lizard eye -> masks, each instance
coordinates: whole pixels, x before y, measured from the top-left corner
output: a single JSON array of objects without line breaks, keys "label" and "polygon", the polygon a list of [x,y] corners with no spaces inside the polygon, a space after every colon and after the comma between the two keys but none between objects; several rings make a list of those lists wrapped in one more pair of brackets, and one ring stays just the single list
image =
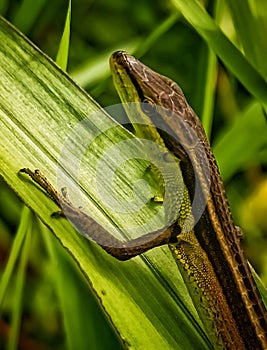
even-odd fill
[{"label": "lizard eye", "polygon": [[143,112],[149,116],[154,114],[156,110],[156,108],[154,102],[154,101],[149,98],[144,98],[141,104],[141,108]]}]

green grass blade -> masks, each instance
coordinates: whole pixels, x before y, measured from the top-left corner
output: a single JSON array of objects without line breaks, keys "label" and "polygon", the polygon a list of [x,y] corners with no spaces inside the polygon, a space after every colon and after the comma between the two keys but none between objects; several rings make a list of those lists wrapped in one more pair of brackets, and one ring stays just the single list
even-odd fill
[{"label": "green grass blade", "polygon": [[121,46],[117,46],[108,51],[98,55],[98,56],[93,58],[89,58],[79,66],[70,72],[71,77],[80,85],[84,87],[91,86],[104,79],[110,76],[110,71],[108,61],[109,63],[109,58],[111,53],[118,50],[124,50],[130,53],[135,51],[139,44],[139,40],[132,40],[131,42],[119,44]]},{"label": "green grass blade", "polygon": [[202,79],[202,87],[204,87],[199,94],[202,102],[200,111],[201,121],[205,131],[208,139],[210,139],[213,119],[214,106],[215,86],[217,75],[217,59],[213,52],[208,48],[205,57],[207,57],[206,64],[206,70],[204,71],[205,75],[204,79]]},{"label": "green grass blade", "polygon": [[[199,70],[200,72],[197,81],[199,83],[196,89],[197,98],[199,106],[196,106],[200,116],[202,124],[206,133],[208,139],[210,139],[212,127],[214,110],[215,97],[217,76],[218,74],[218,65],[217,58],[213,51],[206,45],[205,46],[202,51],[202,56],[199,63]],[[222,2],[219,0],[216,3],[214,10],[216,23],[220,22],[222,11]]]},{"label": "green grass blade", "polygon": [[14,350],[18,348],[18,340],[20,329],[21,318],[22,308],[22,302],[23,290],[25,282],[25,275],[27,263],[30,251],[32,220],[33,219],[31,211],[26,207],[23,212],[23,216],[22,221],[28,224],[25,231],[26,236],[24,244],[22,249],[21,256],[19,261],[15,287],[14,294],[13,308],[11,325],[7,348],[9,350]]},{"label": "green grass blade", "polygon": [[267,75],[267,61],[266,63],[267,52],[266,37],[267,27],[266,23],[267,7],[266,2],[242,0],[231,1],[227,0],[227,4],[231,11],[236,30],[246,57],[247,57],[252,64],[257,67],[265,78]]},{"label": "green grass blade", "polygon": [[194,0],[183,1],[181,0],[172,0],[173,3],[181,13],[207,43],[208,45],[223,62],[227,67],[247,89],[254,96],[266,106],[267,106],[267,85],[265,80],[251,64],[246,59],[242,54],[225,35],[214,21],[209,15],[198,1]]},{"label": "green grass blade", "polygon": [[[244,168],[248,164],[258,164],[262,161],[261,156],[261,152],[266,151],[267,145],[266,140],[267,130],[267,126],[264,113],[260,104],[258,103],[252,103],[239,116],[235,121],[234,125],[225,128],[215,142],[213,147],[214,153],[219,165],[222,178],[227,182],[236,173]],[[266,158],[264,162],[266,165]]]},{"label": "green grass blade", "polygon": [[156,44],[157,40],[173,26],[177,21],[181,15],[178,13],[174,13],[171,15],[155,28],[155,30],[150,33],[150,35],[141,42],[134,53],[136,57],[140,57],[144,55],[151,47]]},{"label": "green grass blade", "polygon": [[18,258],[25,235],[27,231],[27,227],[28,223],[27,221],[28,217],[28,208],[24,206],[21,216],[20,226],[19,227],[13,243],[11,251],[4,271],[1,279],[0,288],[0,311],[2,306],[4,297],[7,289],[7,287],[14,269],[15,264]]},{"label": "green grass blade", "polygon": [[68,58],[70,40],[70,34],[71,14],[71,0],[69,0],[69,2],[66,19],[63,34],[60,43],[59,48],[56,59],[57,64],[58,64],[65,72],[67,68]]},{"label": "green grass blade", "polygon": [[252,274],[256,282],[258,288],[262,296],[262,298],[266,308],[267,308],[267,292],[266,288],[263,284],[261,280],[251,265],[250,264],[251,271],[252,269]]}]

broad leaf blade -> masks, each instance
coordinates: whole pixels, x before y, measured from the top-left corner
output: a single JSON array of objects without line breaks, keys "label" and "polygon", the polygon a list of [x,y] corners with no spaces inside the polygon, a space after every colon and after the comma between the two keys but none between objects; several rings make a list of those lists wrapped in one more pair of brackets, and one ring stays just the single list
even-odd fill
[{"label": "broad leaf blade", "polygon": [[[170,348],[183,349],[187,348],[202,349],[209,348],[209,344],[197,322],[197,316],[191,303],[177,268],[167,248],[159,248],[131,261],[122,263],[109,256],[96,245],[78,234],[66,219],[56,220],[51,218],[50,214],[57,209],[50,199],[31,181],[17,175],[19,169],[25,167],[41,169],[52,183],[56,184],[57,163],[65,141],[74,127],[85,117],[90,116],[89,135],[96,130],[103,133],[104,143],[111,144],[129,136],[125,129],[116,125],[116,139],[110,139],[110,135],[106,135],[107,125],[114,127],[115,123],[102,112],[97,104],[68,77],[37,49],[3,20],[0,20],[0,38],[1,42],[0,55],[0,78],[0,112],[1,116],[0,163],[1,174],[7,183],[12,187],[28,206],[32,208],[46,225],[49,226],[63,246],[67,249],[76,261],[91,285],[109,318],[126,345],[138,349]],[[95,190],[88,179],[95,175],[90,167],[92,159],[85,159],[85,163],[88,167],[88,174],[81,177],[81,188],[86,193],[85,208],[100,222],[108,222],[107,218],[111,218],[123,226],[127,223],[125,217],[116,218],[112,212],[99,204]],[[137,161],[124,169],[126,174],[133,174],[133,167],[137,173],[140,167]]]}]

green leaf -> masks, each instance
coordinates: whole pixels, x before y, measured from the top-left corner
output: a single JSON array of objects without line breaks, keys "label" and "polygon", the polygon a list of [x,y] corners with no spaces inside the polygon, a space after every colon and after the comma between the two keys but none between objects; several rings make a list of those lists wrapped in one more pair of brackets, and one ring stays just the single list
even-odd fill
[{"label": "green leaf", "polygon": [[247,89],[254,96],[266,106],[267,106],[267,85],[265,80],[259,73],[251,64],[243,55],[234,44],[230,41],[219,27],[206,11],[199,1],[193,0],[181,1],[183,0],[172,0],[174,5],[207,43],[208,45],[223,62],[227,67]]},{"label": "green leaf", "polygon": [[[12,317],[7,349],[10,350],[14,350],[18,348],[18,342],[20,329],[22,309],[22,300],[23,290],[25,283],[25,279],[26,269],[28,258],[30,253],[31,245],[30,246],[32,230],[31,225],[25,227],[25,222],[31,222],[32,213],[28,208],[24,208],[22,215],[22,223],[18,233],[19,236],[26,234],[25,242],[24,242],[21,255],[19,261],[16,282],[14,290],[14,298],[12,312]],[[27,229],[23,232],[22,231],[23,229]]]},{"label": "green leaf", "polygon": [[1,310],[3,303],[4,297],[7,290],[7,286],[12,274],[14,271],[14,267],[16,262],[23,243],[27,230],[27,219],[29,214],[28,213],[29,211],[27,207],[24,207],[21,217],[20,225],[19,227],[13,243],[9,258],[2,276],[1,278],[0,291],[0,310]]},{"label": "green leaf", "polygon": [[266,37],[267,26],[266,23],[267,7],[266,2],[242,0],[231,1],[227,0],[227,4],[231,11],[236,30],[240,39],[242,47],[246,56],[255,67],[257,67],[263,76],[267,77],[267,63],[265,58],[267,54]]},{"label": "green leaf", "polygon": [[[89,116],[86,120],[86,131],[91,143],[90,154],[82,155],[82,169],[79,180],[83,202],[75,196],[70,182],[65,184],[70,190],[70,197],[93,217],[103,225],[107,225],[117,234],[117,230],[111,225],[114,221],[121,227],[126,227],[130,223],[139,229],[140,222],[147,222],[153,213],[148,207],[136,215],[115,215],[114,210],[100,201],[98,191],[94,183],[95,177],[95,168],[103,152],[122,140],[132,139],[132,135],[106,115],[98,105],[49,59],[4,20],[0,18],[0,77],[0,128],[1,132],[0,145],[0,173],[8,184],[53,232],[61,244],[65,247],[76,262],[90,284],[105,312],[126,346],[138,349],[209,349],[210,345],[200,325],[199,320],[175,263],[167,247],[155,249],[130,261],[122,263],[109,256],[97,245],[78,234],[66,219],[54,219],[49,215],[57,209],[53,202],[31,181],[24,176],[18,175],[18,170],[24,167],[39,168],[56,186],[58,167],[74,175],[77,165],[69,151],[67,159],[62,156],[68,147],[66,140],[78,141],[70,138],[75,127],[79,127],[83,119]],[[132,190],[131,185],[144,170],[142,165],[137,159],[124,166],[119,177],[121,187],[115,187],[117,194],[127,197]],[[102,172],[100,186],[110,186],[110,179]],[[132,147],[124,147],[123,152],[132,158]],[[107,166],[113,161],[113,153],[106,161]],[[143,148],[137,145],[137,149]]]},{"label": "green leaf", "polygon": [[261,105],[255,102],[248,106],[244,112],[236,119],[233,125],[226,127],[216,141],[213,148],[215,156],[220,166],[220,170],[222,178],[227,181],[236,173],[244,168],[248,164],[258,164],[263,161],[261,152],[265,150],[266,153],[267,149],[267,142],[266,138],[267,130],[267,126],[264,114]]},{"label": "green leaf", "polygon": [[59,48],[56,59],[57,64],[62,68],[60,69],[66,70],[67,66],[70,40],[70,33],[71,13],[71,0],[69,0],[69,4],[67,14],[65,25],[62,37],[60,43]]}]

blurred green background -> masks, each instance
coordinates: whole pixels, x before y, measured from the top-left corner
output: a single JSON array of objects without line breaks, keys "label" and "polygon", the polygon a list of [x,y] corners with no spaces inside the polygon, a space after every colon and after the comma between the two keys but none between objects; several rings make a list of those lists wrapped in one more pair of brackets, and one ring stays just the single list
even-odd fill
[{"label": "blurred green background", "polygon": [[[245,233],[242,243],[248,258],[263,280],[267,285],[267,175],[267,133],[265,138],[260,133],[267,132],[253,127],[253,118],[258,118],[251,109],[254,99],[220,60],[218,61],[211,55],[207,45],[176,9],[171,1],[131,0],[77,0],[72,2],[71,33],[68,72],[78,84],[82,85],[103,107],[119,102],[109,73],[108,60],[109,54],[118,49],[124,49],[133,53],[153,69],[169,77],[181,86],[188,100],[201,118],[205,112],[204,107],[208,110],[209,121],[207,127],[225,182],[226,190],[236,224],[241,225]],[[33,254],[27,270],[27,283],[23,302],[22,333],[19,347],[26,349],[65,349],[65,333],[62,324],[60,306],[55,294],[52,280],[45,272],[49,267],[46,259],[47,251],[35,237],[37,254]],[[53,60],[56,56],[66,17],[68,2],[64,0],[12,1],[0,0],[0,13],[21,31]],[[77,269],[65,256],[70,272],[75,275],[81,294],[85,293],[88,300],[88,309],[92,316],[92,323],[88,329],[91,339],[91,349],[119,349],[121,346],[94,298],[88,291],[87,285]],[[22,204],[1,180],[0,188],[0,269],[4,269],[19,221]],[[227,1],[205,1],[205,7],[212,16],[216,16],[225,33],[236,45],[244,50],[244,45],[236,28],[237,22],[233,10]],[[12,298],[11,292],[6,299],[0,323],[0,348],[4,347],[8,332],[9,308]],[[251,1],[253,11],[267,33],[267,10],[260,1]],[[209,101],[208,106],[204,103],[206,84],[209,84]],[[251,145],[256,139],[264,139],[255,150]],[[263,53],[262,59],[266,61],[265,49],[261,45]],[[232,151],[236,146],[239,151],[238,156]],[[207,79],[207,72],[211,72],[211,80]],[[254,61],[255,68],[261,69]],[[12,291],[12,280],[9,287]]]}]

